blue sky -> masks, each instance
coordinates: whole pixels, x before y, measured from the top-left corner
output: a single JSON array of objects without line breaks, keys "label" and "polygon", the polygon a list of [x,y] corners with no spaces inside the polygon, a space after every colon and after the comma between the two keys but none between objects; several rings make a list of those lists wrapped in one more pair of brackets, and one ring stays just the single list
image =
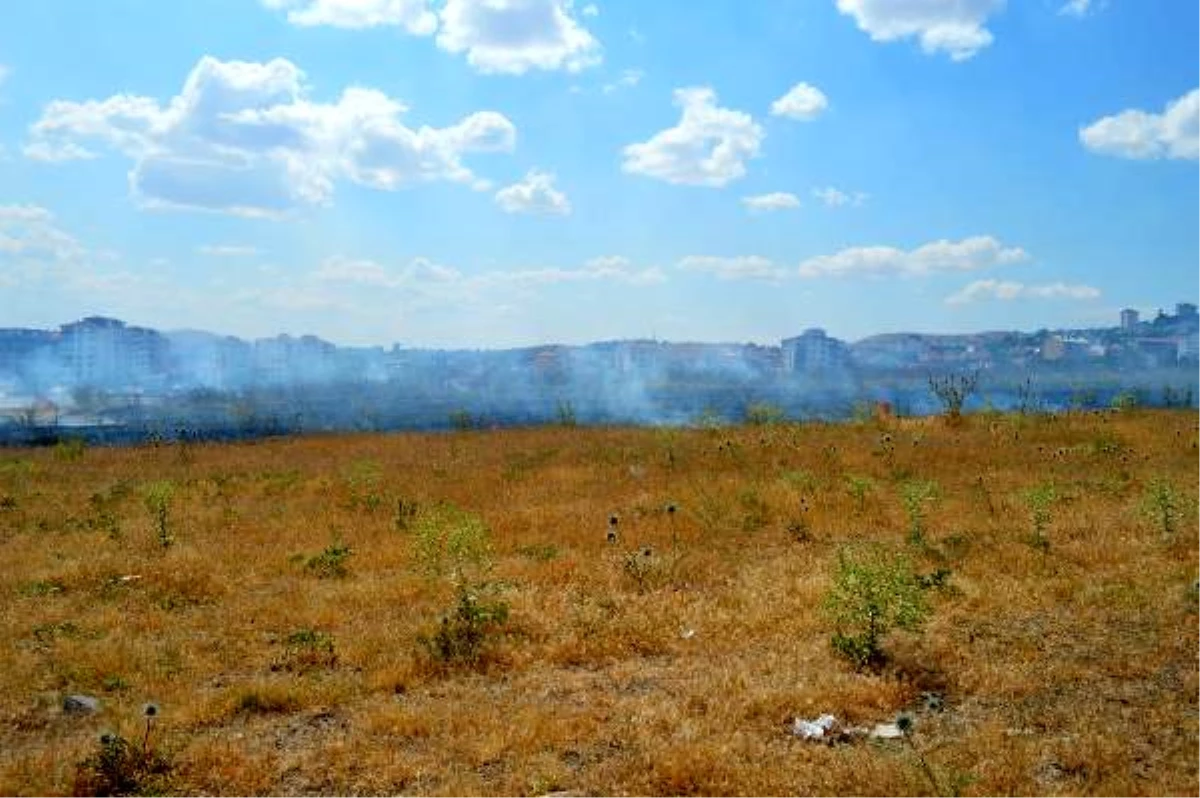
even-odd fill
[{"label": "blue sky", "polygon": [[629,0],[119,0],[8,3],[0,27],[0,326],[54,326],[87,315],[110,315],[164,329],[199,328],[249,337],[310,332],[342,344],[492,347],[654,336],[670,340],[774,342],[814,325],[846,340],[896,330],[942,332],[1115,324],[1121,306],[1152,311],[1197,298],[1200,106],[1196,3],[1117,0],[778,0],[681,2]]}]

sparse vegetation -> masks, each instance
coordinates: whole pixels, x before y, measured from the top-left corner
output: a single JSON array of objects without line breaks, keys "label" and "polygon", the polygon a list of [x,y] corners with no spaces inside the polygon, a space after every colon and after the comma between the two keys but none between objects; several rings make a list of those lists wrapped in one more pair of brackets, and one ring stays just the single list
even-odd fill
[{"label": "sparse vegetation", "polygon": [[[941,419],[889,417],[882,425],[824,423],[661,430],[551,426],[466,434],[334,435],[194,446],[186,463],[172,446],[90,447],[81,459],[61,459],[52,447],[0,451],[1,594],[0,713],[11,732],[0,760],[0,793],[120,792],[207,794],[522,794],[539,790],[594,794],[1189,794],[1199,778],[1197,589],[1195,411],[1143,408],[1131,413],[1014,414],[948,428]],[[916,722],[903,739],[812,745],[790,735],[790,719],[826,713],[865,729],[909,711]],[[149,486],[165,483],[169,556],[163,557]],[[77,693],[100,698],[102,709],[91,715],[64,712],[64,699]],[[170,709],[149,726],[137,708],[150,696]],[[1044,558],[1028,544],[1039,523],[1054,551]],[[1047,518],[1035,518],[1042,486],[1054,486]],[[877,454],[883,433],[892,435],[894,469]],[[916,547],[905,485],[920,521]],[[107,750],[96,741],[105,725],[116,731]],[[925,709],[929,691],[945,708]]]}]

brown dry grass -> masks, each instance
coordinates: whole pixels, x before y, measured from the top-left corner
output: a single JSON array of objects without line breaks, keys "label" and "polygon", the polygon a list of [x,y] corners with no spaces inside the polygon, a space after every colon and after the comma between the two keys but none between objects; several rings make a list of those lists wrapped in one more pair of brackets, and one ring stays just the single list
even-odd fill
[{"label": "brown dry grass", "polygon": [[[564,429],[324,437],[243,444],[91,449],[74,461],[47,451],[0,450],[0,793],[68,793],[101,727],[141,740],[141,703],[155,700],[163,709],[154,744],[172,757],[171,789],[187,793],[660,794],[913,794],[933,790],[908,746],[878,742],[831,746],[801,742],[787,732],[792,718],[829,712],[851,723],[874,723],[917,706],[915,740],[943,788],[974,794],[1197,794],[1197,430],[1194,412],[1143,412],[1028,418],[975,416],[955,430],[936,420],[691,430]],[[922,570],[949,565],[951,589],[931,592],[935,612],[923,633],[890,637],[891,663],[880,672],[858,673],[834,655],[819,607],[839,545],[865,539],[903,547],[908,533],[898,483],[908,478],[937,481],[942,498],[930,508]],[[415,640],[446,608],[452,593],[415,570],[411,537],[392,522],[398,497],[427,506],[446,499],[481,516],[489,527],[511,620],[479,670],[431,669]],[[665,553],[675,532],[685,555],[675,572],[639,591],[604,538],[611,512],[621,514],[622,549],[645,543]],[[1155,477],[1170,479],[1184,499],[1181,529],[1166,540],[1139,508]],[[174,547],[161,550],[140,491],[154,480],[171,480]],[[1034,548],[1024,491],[1047,481],[1057,489],[1046,553]],[[337,535],[354,548],[345,578],[317,579],[293,557],[320,552]],[[335,657],[304,657],[286,644],[288,635],[306,628],[332,637]],[[101,697],[102,713],[82,718],[61,713],[62,697],[75,691]],[[797,543],[787,531],[803,496],[811,540]],[[872,480],[860,506],[847,488],[848,474]],[[923,691],[944,695],[942,713],[919,709]]]}]

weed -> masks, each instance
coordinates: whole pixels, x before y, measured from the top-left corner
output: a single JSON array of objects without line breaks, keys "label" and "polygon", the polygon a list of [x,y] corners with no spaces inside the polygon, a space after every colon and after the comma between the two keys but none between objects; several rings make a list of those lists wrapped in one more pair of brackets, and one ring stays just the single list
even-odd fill
[{"label": "weed", "polygon": [[455,605],[451,611],[443,615],[437,629],[431,634],[423,634],[418,637],[418,642],[432,659],[443,665],[475,667],[480,663],[489,637],[507,622],[509,610],[507,603],[500,601],[482,601],[476,590],[465,586],[459,586]]},{"label": "weed", "polygon": [[54,448],[54,457],[60,461],[71,462],[78,460],[82,457],[86,449],[86,442],[80,438],[73,437],[58,440]]},{"label": "weed", "polygon": [[872,489],[873,483],[869,478],[852,475],[846,475],[847,490],[854,500],[856,511],[860,513],[865,509],[865,500],[867,492]]},{"label": "weed", "polygon": [[1032,527],[1031,545],[1044,552],[1049,550],[1050,544],[1046,533],[1052,519],[1051,508],[1059,497],[1053,485],[1049,483],[1044,483],[1026,491],[1025,500],[1030,511]]},{"label": "weed", "polygon": [[961,423],[962,410],[967,399],[977,391],[979,374],[977,371],[970,374],[950,374],[939,377],[928,375],[928,382],[930,389],[942,405],[947,423],[953,426]]},{"label": "weed", "polygon": [[144,506],[151,517],[154,527],[157,540],[161,548],[166,550],[173,544],[175,539],[174,534],[170,527],[170,507],[175,488],[172,482],[164,480],[151,483],[144,488],[143,493]]},{"label": "weed", "polygon": [[268,687],[248,689],[238,694],[234,704],[235,711],[239,713],[256,714],[281,714],[295,712],[300,706],[300,701],[290,692]]},{"label": "weed", "polygon": [[170,758],[150,747],[150,734],[158,709],[148,704],[144,710],[146,729],[140,748],[116,732],[106,732],[100,735],[95,752],[76,764],[74,794],[84,796],[123,795],[149,795],[160,794],[169,790],[169,779],[173,766]]},{"label": "weed", "polygon": [[766,502],[755,489],[747,487],[739,495],[739,502],[742,512],[742,530],[748,532],[755,532],[765,527],[770,521],[770,508]]},{"label": "weed", "polygon": [[908,480],[901,485],[901,497],[909,523],[909,542],[916,546],[924,545],[926,506],[937,500],[940,492],[938,484],[934,481]]},{"label": "weed", "polygon": [[1182,496],[1168,480],[1162,477],[1156,477],[1149,483],[1142,501],[1142,509],[1145,514],[1158,528],[1164,538],[1168,539],[1173,538],[1180,524],[1181,516]]},{"label": "weed", "polygon": [[560,554],[558,547],[552,544],[545,543],[521,546],[516,549],[517,553],[530,559],[540,562],[547,562],[558,558]]},{"label": "weed", "polygon": [[911,715],[907,713],[901,713],[896,720],[896,728],[899,728],[902,738],[917,759],[917,766],[934,793],[938,797],[958,798],[966,788],[975,783],[972,775],[955,772],[950,773],[949,783],[945,788],[930,764],[923,751],[917,748],[917,742],[912,738],[915,724]]},{"label": "weed", "polygon": [[346,562],[353,552],[350,546],[341,541],[336,537],[321,553],[307,558],[304,563],[305,569],[319,578],[344,578],[348,572]]},{"label": "weed", "polygon": [[369,459],[353,461],[343,474],[344,480],[349,492],[348,505],[350,509],[363,509],[370,513],[375,511],[381,506],[383,499],[379,492],[380,484],[382,480],[382,470],[378,463]]},{"label": "weed", "polygon": [[577,426],[577,418],[573,403],[569,400],[559,400],[556,405],[556,420],[559,426],[571,428]]},{"label": "weed", "polygon": [[415,552],[420,569],[429,577],[449,575],[456,584],[463,583],[474,572],[487,570],[490,565],[491,549],[489,530],[481,518],[452,504],[442,503],[432,508],[417,519],[414,536]]},{"label": "weed", "polygon": [[28,598],[42,597],[56,595],[63,593],[66,589],[65,585],[61,579],[55,578],[36,580],[24,583],[19,586],[17,591],[20,596]]},{"label": "weed", "polygon": [[460,432],[464,432],[472,430],[479,426],[476,420],[469,411],[460,408],[450,412],[448,417],[450,426],[453,430]]},{"label": "weed", "polygon": [[830,642],[834,650],[860,668],[881,665],[886,658],[881,646],[883,637],[893,628],[912,630],[919,628],[929,611],[910,561],[904,556],[876,546],[839,549],[832,585],[824,597],[823,609],[836,628]]},{"label": "weed", "polygon": [[627,576],[636,584],[639,594],[643,594],[660,586],[667,573],[667,569],[661,559],[654,552],[650,546],[644,546],[640,548],[629,551],[624,554],[621,561],[623,573]]},{"label": "weed", "polygon": [[307,673],[311,671],[330,669],[337,665],[338,657],[335,651],[334,639],[331,634],[309,628],[305,628],[291,632],[284,640],[286,651],[283,657],[271,666],[271,670],[284,670],[296,673]]},{"label": "weed", "polygon": [[799,511],[797,515],[793,516],[786,526],[786,530],[790,538],[797,543],[805,543],[811,541],[811,531],[808,519],[810,508],[806,498],[801,497],[799,507]]},{"label": "weed", "polygon": [[779,406],[764,402],[754,402],[746,406],[744,413],[745,422],[750,425],[761,426],[781,423],[786,420],[785,411]]},{"label": "weed", "polygon": [[419,510],[419,505],[417,501],[413,500],[407,500],[402,497],[396,499],[396,508],[393,520],[393,525],[397,531],[407,531],[411,526],[418,514]]}]

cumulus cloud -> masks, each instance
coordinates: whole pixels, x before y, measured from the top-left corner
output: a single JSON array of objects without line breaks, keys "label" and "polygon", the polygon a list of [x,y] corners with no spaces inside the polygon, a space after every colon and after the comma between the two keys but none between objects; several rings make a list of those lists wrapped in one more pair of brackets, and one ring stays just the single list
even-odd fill
[{"label": "cumulus cloud", "polygon": [[780,116],[803,121],[810,121],[820,115],[828,107],[828,101],[826,95],[816,87],[807,83],[801,82],[792,87],[787,93],[772,103],[770,111],[772,116]]},{"label": "cumulus cloud", "polygon": [[479,180],[462,161],[467,153],[508,152],[514,147],[516,129],[505,116],[488,110],[473,113],[448,128],[408,127],[400,119],[409,110],[403,103],[371,88],[347,87],[334,103],[310,101],[302,70],[281,57],[265,63],[219,60],[205,55],[193,68],[179,94],[163,104],[154,98],[123,94],[96,101],[52,100],[31,128],[25,155],[38,160],[62,161],[96,156],[88,146],[119,152],[134,162],[129,175],[130,190],[144,207],[193,209],[274,218],[300,207],[329,203],[337,182],[346,181],[381,190],[393,190],[439,179],[471,185]]},{"label": "cumulus cloud", "polygon": [[766,194],[742,197],[741,203],[752,211],[765,212],[796,208],[800,206],[800,201],[794,194],[783,192],[774,192]]},{"label": "cumulus cloud", "polygon": [[837,0],[837,8],[843,14],[852,16],[860,30],[868,34],[873,41],[888,42],[911,37],[917,38],[923,51],[928,54],[944,52],[954,61],[967,60],[992,43],[993,37],[985,25],[989,17],[1003,9],[1006,0],[907,0],[900,2],[893,0]]},{"label": "cumulus cloud", "polygon": [[465,53],[468,63],[482,73],[520,75],[532,69],[578,71],[599,64],[602,60],[600,43],[574,16],[571,0],[447,0],[440,13],[440,28],[437,35],[437,46],[451,53]]},{"label": "cumulus cloud", "polygon": [[712,256],[686,256],[676,266],[682,270],[711,274],[722,280],[757,280],[780,281],[786,276],[786,271],[776,265],[769,259],[759,256],[716,257]]},{"label": "cumulus cloud", "polygon": [[957,305],[990,300],[1008,301],[1034,299],[1092,300],[1100,297],[1100,291],[1092,286],[1080,284],[1068,284],[1060,282],[1033,285],[1012,281],[999,281],[992,279],[974,281],[945,299],[946,304]]},{"label": "cumulus cloud", "polygon": [[721,187],[745,175],[745,160],[757,156],[764,134],[762,128],[746,113],[718,107],[716,93],[709,87],[678,88],[674,93],[674,103],[682,109],[681,118],[677,125],[659,132],[647,141],[625,146],[622,169],[628,173],[641,174],[675,184]]},{"label": "cumulus cloud", "polygon": [[[267,8],[286,11],[288,22],[298,26],[330,26],[348,29],[359,29],[383,26],[399,27],[414,36],[436,36],[437,47],[454,54],[464,53],[469,64],[482,73],[519,75],[533,69],[579,71],[602,61],[600,44],[575,16],[573,0],[446,0],[436,3],[431,0],[260,0]],[[587,5],[580,12],[581,16],[594,17],[599,13],[595,5]]]},{"label": "cumulus cloud", "polygon": [[500,190],[495,195],[495,200],[502,210],[508,213],[517,213],[559,215],[568,215],[572,209],[565,193],[554,189],[555,175],[532,169],[523,180]]},{"label": "cumulus cloud", "polygon": [[1112,116],[1106,116],[1079,130],[1079,139],[1086,148],[1098,154],[1131,159],[1184,159],[1197,160],[1200,156],[1200,89],[1196,89],[1168,103],[1161,113],[1155,114],[1136,109],[1129,109]]},{"label": "cumulus cloud", "polygon": [[437,17],[430,8],[427,0],[263,0],[264,6],[277,10],[287,10],[287,20],[294,25],[307,27],[323,25],[351,29],[358,29],[382,26],[400,26],[413,35],[425,36],[433,34],[437,28]]},{"label": "cumulus cloud", "polygon": [[810,278],[826,276],[845,277],[902,275],[911,276],[923,276],[936,273],[973,271],[1021,262],[1029,259],[1027,253],[1019,247],[1005,247],[992,236],[977,236],[954,242],[947,240],[934,241],[908,251],[888,246],[855,247],[842,250],[835,254],[811,258],[800,264],[799,275]]},{"label": "cumulus cloud", "polygon": [[847,193],[830,186],[831,187],[817,188],[813,189],[812,195],[828,207],[839,207],[849,205],[855,207],[862,206],[868,198],[868,194],[861,192]]},{"label": "cumulus cloud", "polygon": [[86,254],[85,248],[73,237],[58,226],[52,213],[44,207],[32,205],[0,205],[0,264],[15,266],[19,264],[30,265],[47,262],[60,264],[74,261]]}]

